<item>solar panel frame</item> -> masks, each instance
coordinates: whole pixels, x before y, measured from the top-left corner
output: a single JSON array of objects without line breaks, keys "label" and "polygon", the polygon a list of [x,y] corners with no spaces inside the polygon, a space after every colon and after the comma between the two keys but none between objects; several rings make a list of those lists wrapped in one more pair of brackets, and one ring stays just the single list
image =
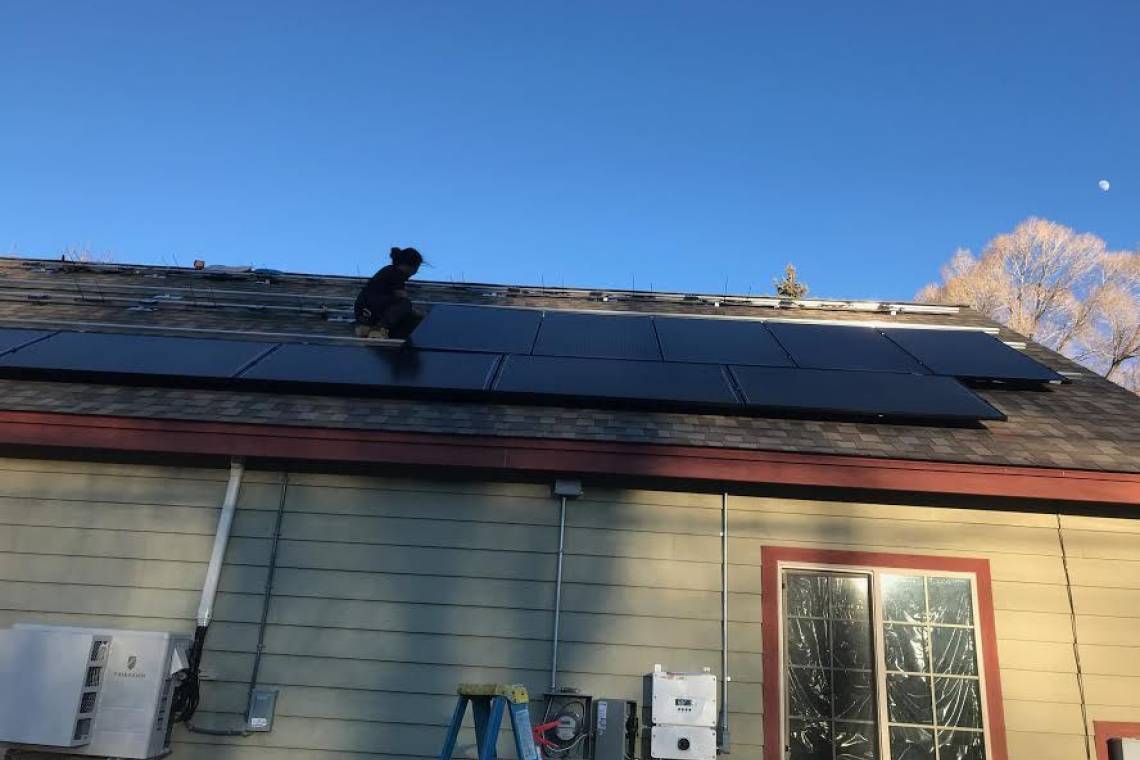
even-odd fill
[{"label": "solar panel frame", "polygon": [[737,319],[720,319],[654,316],[654,321],[664,361],[769,366],[795,366],[787,352],[761,321]]},{"label": "solar panel frame", "polygon": [[209,381],[228,378],[275,347],[277,343],[115,333],[76,332],[67,331],[56,333],[0,356],[0,367],[8,373],[55,377],[93,378],[101,376],[126,380],[149,377],[169,382]]},{"label": "solar panel frame", "polygon": [[409,338],[409,344],[421,349],[458,350],[497,353],[531,353],[544,315],[538,310],[472,305],[441,304],[433,307]]},{"label": "solar panel frame", "polygon": [[923,374],[929,374],[929,370],[913,357],[873,327],[857,325],[814,324],[770,321],[766,326],[788,353],[797,366],[805,369],[866,371]]},{"label": "solar panel frame", "polygon": [[273,385],[293,385],[354,390],[367,393],[382,391],[479,393],[487,390],[502,355],[486,353],[397,349],[375,346],[346,346],[299,344],[283,344],[280,348],[244,370],[237,379],[246,384]]},{"label": "solar panel frame", "polygon": [[1067,382],[1065,377],[1029,356],[1007,345],[994,335],[981,331],[939,329],[897,328],[880,329],[886,337],[919,360],[935,374],[974,380],[992,380],[1033,383]]},{"label": "solar panel frame", "polygon": [[634,360],[511,355],[506,357],[492,389],[496,394],[544,400],[574,398],[592,402],[605,401],[627,404],[692,408],[741,409],[741,402],[721,365]]},{"label": "solar panel frame", "polygon": [[57,331],[47,330],[39,330],[23,328],[0,328],[0,355],[6,354],[53,335]]},{"label": "solar panel frame", "polygon": [[577,358],[644,360],[662,360],[662,354],[651,316],[644,315],[591,314],[576,312],[557,312],[549,311],[545,314],[531,353],[536,356]]},{"label": "solar panel frame", "polygon": [[[265,342],[130,334],[34,330],[0,328],[0,375],[90,381],[262,389],[297,388],[343,394],[450,397],[491,401],[498,397],[520,402],[580,402],[586,405],[708,411],[790,417],[834,417],[966,422],[1006,419],[1003,414],[952,376],[878,371],[820,370],[789,366],[554,356],[449,350]],[[983,336],[1017,357],[1044,367],[985,333],[958,330],[936,332]],[[676,318],[659,316],[651,321],[658,342],[658,322],[665,323],[664,336]],[[883,327],[884,331],[906,331],[903,337],[936,331]],[[740,322],[736,320],[684,320],[688,322]],[[773,387],[764,386],[765,378],[781,380]],[[671,344],[667,337],[660,337],[660,350]],[[618,319],[651,319],[640,315]],[[899,345],[885,333],[883,340]]]},{"label": "solar panel frame", "polygon": [[733,365],[730,370],[749,410],[782,416],[854,417],[880,419],[934,420],[956,422],[1003,421],[1006,416],[954,378],[932,375],[846,370],[824,370],[797,368],[779,368]]}]

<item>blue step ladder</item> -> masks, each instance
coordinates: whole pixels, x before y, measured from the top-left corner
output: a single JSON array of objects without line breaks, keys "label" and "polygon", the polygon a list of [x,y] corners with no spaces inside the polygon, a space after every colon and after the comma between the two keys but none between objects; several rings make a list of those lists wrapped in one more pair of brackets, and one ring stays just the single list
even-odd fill
[{"label": "blue step ladder", "polygon": [[451,760],[466,711],[468,703],[472,705],[478,749],[478,760],[497,760],[497,740],[505,712],[509,709],[518,760],[539,760],[539,753],[534,741],[529,713],[529,696],[525,687],[515,684],[487,684],[465,683],[457,688],[458,699],[439,760]]}]

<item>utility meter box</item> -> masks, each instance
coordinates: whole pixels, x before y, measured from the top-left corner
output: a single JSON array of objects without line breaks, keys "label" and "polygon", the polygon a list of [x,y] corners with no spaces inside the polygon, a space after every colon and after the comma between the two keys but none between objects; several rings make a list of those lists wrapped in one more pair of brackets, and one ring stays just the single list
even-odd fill
[{"label": "utility meter box", "polygon": [[[178,672],[186,668],[190,638],[173,633],[33,625],[18,625],[0,632],[0,732],[0,743],[60,753],[138,759],[163,755],[169,750],[171,702]],[[50,731],[28,728],[56,724],[62,713],[75,722],[65,740],[57,726]],[[27,657],[26,652],[54,654],[49,662],[43,654]],[[16,717],[9,717],[11,704],[17,707]],[[28,693],[38,695],[36,700],[27,700]],[[84,684],[77,692],[72,688],[75,683]]]},{"label": "utility meter box", "polygon": [[645,677],[645,695],[648,757],[666,760],[713,760],[716,756],[717,695],[717,677],[706,670],[699,673],[679,673],[664,671],[660,665],[655,665],[654,671]]}]

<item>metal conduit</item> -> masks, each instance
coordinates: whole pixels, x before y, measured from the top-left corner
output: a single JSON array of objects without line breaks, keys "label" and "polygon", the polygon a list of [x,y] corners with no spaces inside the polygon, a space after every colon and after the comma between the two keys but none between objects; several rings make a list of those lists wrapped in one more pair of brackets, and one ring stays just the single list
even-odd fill
[{"label": "metal conduit", "polygon": [[559,538],[556,571],[556,582],[554,608],[550,681],[550,692],[556,691],[557,685],[559,639],[560,627],[560,613],[565,539],[565,526],[567,497],[562,495],[561,499],[559,529]]},{"label": "metal conduit", "polygon": [[723,492],[722,497],[722,603],[722,652],[720,709],[718,723],[717,749],[719,754],[731,754],[731,738],[728,714],[728,684],[731,679],[728,670],[728,630],[729,620],[728,615],[729,605],[728,596],[729,592],[728,581],[728,494]]},{"label": "metal conduit", "polygon": [[[279,498],[267,570],[254,659],[247,694],[247,704],[251,704],[258,680],[261,662],[265,648],[264,644],[277,564],[277,559],[280,541],[288,487],[288,473],[282,473]],[[247,713],[247,723],[250,717]]]}]

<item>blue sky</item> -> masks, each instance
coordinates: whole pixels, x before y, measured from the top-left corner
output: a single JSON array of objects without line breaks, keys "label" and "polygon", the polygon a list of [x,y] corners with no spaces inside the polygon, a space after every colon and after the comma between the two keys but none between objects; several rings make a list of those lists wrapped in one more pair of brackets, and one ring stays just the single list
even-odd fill
[{"label": "blue sky", "polygon": [[908,299],[960,245],[975,248],[1028,215],[1043,216],[1102,236],[1115,248],[1140,247],[1140,3],[1130,2],[643,2],[216,2],[4,0],[0,13],[0,252],[51,256],[67,246],[88,246],[122,261],[187,264],[192,260],[344,274],[371,273],[392,244],[417,245],[435,266],[423,276],[448,279],[711,291],[766,292],[785,262],[794,261],[816,295]]}]

